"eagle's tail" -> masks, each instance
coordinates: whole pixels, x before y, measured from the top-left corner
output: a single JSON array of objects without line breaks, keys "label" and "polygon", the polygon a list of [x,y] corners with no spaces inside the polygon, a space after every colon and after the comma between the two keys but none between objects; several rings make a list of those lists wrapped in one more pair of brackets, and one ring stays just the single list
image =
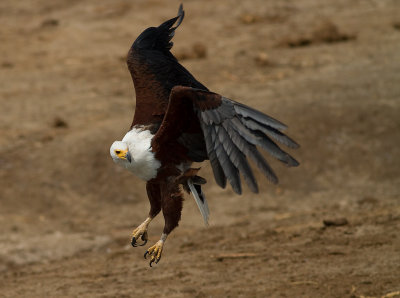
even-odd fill
[{"label": "eagle's tail", "polygon": [[195,184],[192,179],[188,179],[187,183],[189,187],[190,191],[193,195],[197,205],[204,220],[206,226],[208,226],[209,212],[209,210],[208,205],[200,184]]}]

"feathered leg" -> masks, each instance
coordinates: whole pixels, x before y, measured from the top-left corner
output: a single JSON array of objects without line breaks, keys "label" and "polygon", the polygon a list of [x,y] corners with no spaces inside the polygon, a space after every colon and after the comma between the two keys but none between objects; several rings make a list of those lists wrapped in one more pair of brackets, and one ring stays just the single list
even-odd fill
[{"label": "feathered leg", "polygon": [[149,224],[154,217],[160,212],[161,208],[161,193],[159,184],[155,183],[148,182],[146,185],[147,192],[150,203],[150,209],[148,218],[141,224],[132,232],[132,239],[131,243],[133,247],[138,246],[137,241],[139,238],[144,242],[139,246],[142,246],[146,244],[148,240],[148,236],[147,229]]},{"label": "feathered leg", "polygon": [[163,184],[161,188],[162,198],[161,204],[164,218],[165,222],[163,233],[160,240],[154,245],[147,250],[144,256],[146,259],[149,254],[150,258],[150,268],[153,262],[157,263],[160,261],[164,244],[168,236],[173,229],[178,226],[178,224],[181,218],[181,214],[183,203],[183,195],[178,184],[176,182],[171,184]]}]

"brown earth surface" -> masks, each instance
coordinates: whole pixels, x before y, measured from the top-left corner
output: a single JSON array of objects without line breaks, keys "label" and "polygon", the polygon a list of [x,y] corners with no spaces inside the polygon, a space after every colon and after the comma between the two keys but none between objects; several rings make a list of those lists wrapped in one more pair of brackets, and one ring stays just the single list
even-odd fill
[{"label": "brown earth surface", "polygon": [[[129,243],[131,230],[145,219],[149,208],[144,183],[113,163],[109,155],[109,145],[124,135],[131,122],[134,106],[134,91],[124,60],[131,43],[141,31],[176,15],[179,1],[144,0],[128,1],[25,0],[0,2],[0,103],[0,297],[400,297],[400,2],[396,0],[320,0],[184,1],[186,18],[176,34],[173,52],[192,73],[212,90],[257,108],[289,125],[288,134],[303,146],[292,153],[302,164],[297,168],[287,168],[269,158],[281,180],[278,186],[271,185],[259,175],[262,193],[255,195],[246,190],[243,196],[234,195],[230,188],[223,190],[216,186],[208,163],[202,164],[202,173],[209,181],[205,189],[211,211],[211,225],[206,229],[193,199],[187,196],[180,225],[167,240],[162,261],[152,269],[143,258],[146,247],[132,248]],[[160,216],[151,224],[149,246],[159,239],[164,221]]]}]

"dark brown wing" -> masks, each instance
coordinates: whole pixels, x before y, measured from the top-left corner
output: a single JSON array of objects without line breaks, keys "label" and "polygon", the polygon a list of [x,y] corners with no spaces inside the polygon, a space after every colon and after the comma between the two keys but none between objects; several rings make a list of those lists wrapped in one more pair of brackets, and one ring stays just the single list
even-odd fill
[{"label": "dark brown wing", "polygon": [[150,27],[143,31],[133,43],[128,53],[127,60],[127,64],[134,84],[136,96],[136,106],[134,118],[131,127],[135,125],[151,125],[157,128],[162,121],[168,105],[170,92],[173,87],[179,85],[188,86],[206,90],[208,89],[195,79],[177,60],[170,51],[173,44],[171,41],[177,28],[181,23],[184,17],[184,12],[181,4],[177,16],[163,23],[157,27]]},{"label": "dark brown wing", "polygon": [[[150,27],[143,31],[133,43],[127,55],[127,64],[134,84],[136,96],[136,106],[134,118],[131,127],[135,125],[147,125],[161,122],[165,113],[168,103],[169,92],[172,87],[168,89],[164,82],[167,80],[173,70],[173,64],[178,62],[169,51],[173,44],[171,40],[174,35],[176,29],[180,24],[184,17],[184,13],[182,5],[180,5],[177,17],[171,19],[163,23],[157,27]],[[166,77],[159,77],[160,74]],[[172,26],[176,23],[175,27]]]},{"label": "dark brown wing", "polygon": [[[152,149],[156,152],[169,149],[164,145],[174,139],[178,139],[189,122],[194,120],[191,117],[193,110],[203,133],[206,150],[217,182],[224,189],[227,178],[234,191],[238,194],[242,193],[240,177],[241,173],[252,192],[259,192],[256,180],[249,165],[246,157],[250,158],[268,179],[274,183],[278,183],[278,178],[255,146],[261,147],[274,157],[289,166],[295,166],[299,164],[296,160],[278,146],[273,140],[281,143],[291,148],[298,148],[299,145],[280,131],[286,128],[284,124],[254,109],[214,93],[188,87],[177,86],[172,89],[166,114],[159,130],[152,141]],[[191,150],[190,146],[186,149]]]}]

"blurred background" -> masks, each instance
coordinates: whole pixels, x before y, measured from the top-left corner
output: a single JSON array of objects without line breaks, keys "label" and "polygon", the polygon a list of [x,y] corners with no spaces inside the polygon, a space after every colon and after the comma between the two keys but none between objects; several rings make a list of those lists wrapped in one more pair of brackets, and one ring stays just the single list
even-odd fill
[{"label": "blurred background", "polygon": [[211,212],[210,228],[205,228],[193,199],[187,195],[180,225],[171,235],[166,243],[162,261],[152,270],[143,258],[145,249],[159,239],[164,223],[161,215],[150,225],[148,246],[133,249],[129,244],[131,230],[145,219],[149,206],[144,183],[113,163],[109,155],[109,147],[114,140],[121,139],[131,125],[134,109],[134,89],[125,62],[127,52],[133,41],[144,29],[176,16],[180,1],[142,0],[122,1],[31,0],[33,1],[0,1],[0,276],[0,296],[17,297],[99,296],[104,297],[159,296],[184,297],[325,297],[400,296],[400,161],[400,2],[396,0],[296,0],[219,0],[187,0],[183,2],[186,15],[174,38],[173,53],[190,72],[211,90],[256,108],[289,125],[287,133],[301,145],[300,150],[290,151],[302,164],[297,168],[287,168],[267,157],[280,179],[280,185],[271,185],[259,174],[260,194],[255,196],[246,189],[243,196],[236,196],[229,187],[223,190],[216,186],[208,163],[202,164],[202,175],[209,181],[205,189]]}]

